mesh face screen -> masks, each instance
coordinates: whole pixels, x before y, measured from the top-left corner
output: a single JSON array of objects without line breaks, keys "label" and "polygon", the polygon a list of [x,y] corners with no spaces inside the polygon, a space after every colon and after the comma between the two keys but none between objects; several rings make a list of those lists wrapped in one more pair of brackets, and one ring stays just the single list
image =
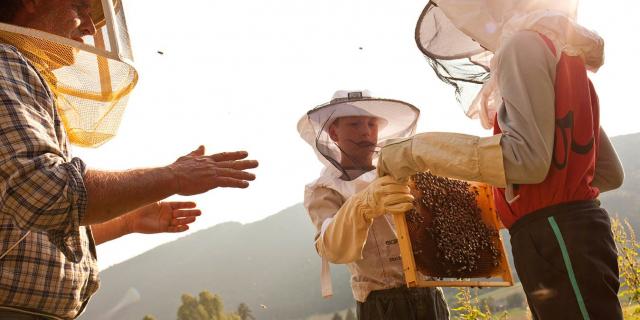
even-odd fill
[{"label": "mesh face screen", "polygon": [[[343,152],[330,135],[329,130],[333,122],[337,119],[345,117],[358,117],[377,118],[378,129],[377,134],[378,140],[376,146],[363,146],[363,148],[373,148],[373,165],[377,160],[377,153],[381,144],[390,139],[407,137],[414,133],[419,115],[419,110],[411,104],[399,100],[363,97],[361,98],[335,99],[328,103],[317,107],[306,113],[300,120],[298,124],[298,130],[301,136],[314,150],[320,161],[328,168],[342,172],[346,174],[346,170],[340,164]],[[359,168],[367,171],[371,168]],[[354,141],[361,138],[355,136]]]},{"label": "mesh face screen", "polygon": [[[121,0],[104,7],[104,21],[98,21],[96,35],[84,37],[85,44],[40,31],[0,23],[0,42],[15,46],[40,73],[54,94],[57,108],[60,113],[71,143],[85,147],[97,147],[112,138],[117,133],[127,102],[128,96],[137,83],[138,75],[132,64],[132,54]],[[110,3],[106,1],[96,3],[97,7]]]}]

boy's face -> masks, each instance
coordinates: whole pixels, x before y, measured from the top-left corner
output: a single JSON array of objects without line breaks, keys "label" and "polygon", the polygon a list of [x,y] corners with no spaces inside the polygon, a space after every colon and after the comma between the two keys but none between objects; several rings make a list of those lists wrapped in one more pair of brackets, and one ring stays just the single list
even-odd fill
[{"label": "boy's face", "polygon": [[378,118],[362,116],[354,116],[352,117],[343,117],[336,119],[329,129],[329,133],[332,140],[339,146],[342,151],[342,156],[341,163],[347,167],[351,166],[361,168],[371,166],[374,152],[377,145],[378,137]]}]

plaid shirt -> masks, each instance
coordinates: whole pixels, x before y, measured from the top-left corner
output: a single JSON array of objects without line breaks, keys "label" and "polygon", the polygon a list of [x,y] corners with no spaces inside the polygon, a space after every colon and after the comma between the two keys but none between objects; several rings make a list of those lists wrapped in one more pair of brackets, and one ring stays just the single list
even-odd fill
[{"label": "plaid shirt", "polygon": [[[99,286],[97,262],[91,229],[79,225],[86,210],[87,195],[83,180],[86,165],[78,158],[71,158],[66,133],[54,103],[54,97],[48,86],[36,70],[16,48],[0,43],[0,256],[19,243],[0,260],[0,305],[48,314],[67,319],[75,318]],[[26,239],[17,243],[26,234]]]}]

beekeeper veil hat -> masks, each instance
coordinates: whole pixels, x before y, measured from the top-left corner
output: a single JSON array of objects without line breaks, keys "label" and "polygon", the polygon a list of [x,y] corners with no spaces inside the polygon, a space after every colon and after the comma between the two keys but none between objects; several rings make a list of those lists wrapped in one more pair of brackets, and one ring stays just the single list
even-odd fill
[{"label": "beekeeper veil hat", "polygon": [[535,31],[549,38],[560,51],[569,55],[582,55],[589,70],[596,71],[603,63],[604,41],[597,34],[582,27],[576,23],[578,0],[431,0],[424,9],[418,21],[415,32],[415,38],[418,46],[439,78],[455,88],[457,98],[467,115],[472,118],[479,118],[486,129],[492,127],[495,114],[502,102],[497,86],[496,71],[499,66],[495,63],[501,52],[502,45],[516,32],[524,30]]},{"label": "beekeeper veil hat", "polygon": [[97,31],[94,36],[87,36],[83,38],[84,43],[45,32],[10,24],[0,23],[0,42],[15,46],[38,70],[50,87],[55,97],[57,107],[71,142],[76,145],[87,147],[97,147],[112,138],[117,132],[130,93],[136,84],[138,76],[133,64],[133,57],[124,12],[122,0],[93,0],[90,14]]},{"label": "beekeeper veil hat", "polygon": [[378,98],[371,97],[370,91],[350,91],[342,90],[336,92],[330,102],[317,106],[306,113],[299,121],[297,127],[299,134],[314,150],[318,158],[328,170],[337,171],[341,173],[347,172],[340,164],[342,154],[340,149],[330,136],[328,131],[332,123],[338,118],[352,116],[364,116],[378,118],[378,139],[376,151],[373,158],[374,164],[377,160],[377,151],[388,139],[403,138],[414,134],[420,110],[408,103],[398,100]]}]

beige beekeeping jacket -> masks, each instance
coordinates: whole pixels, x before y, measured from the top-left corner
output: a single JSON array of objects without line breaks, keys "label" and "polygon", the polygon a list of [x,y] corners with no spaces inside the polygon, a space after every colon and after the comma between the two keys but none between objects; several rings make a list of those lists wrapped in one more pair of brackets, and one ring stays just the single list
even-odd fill
[{"label": "beige beekeeping jacket", "polygon": [[320,178],[306,186],[304,204],[312,221],[317,228],[317,232],[315,241],[316,249],[321,256],[323,265],[321,279],[323,297],[331,296],[331,280],[329,272],[329,262],[346,264],[351,273],[351,285],[354,298],[360,302],[364,302],[371,291],[393,288],[405,285],[403,272],[398,243],[392,216],[387,215],[374,219],[370,224],[364,219],[355,218],[347,222],[350,226],[343,228],[344,232],[353,232],[349,235],[330,239],[324,236],[324,231],[348,198],[360,191],[376,178],[375,170],[364,173],[352,181],[346,181],[340,178],[340,172],[324,169]]}]

